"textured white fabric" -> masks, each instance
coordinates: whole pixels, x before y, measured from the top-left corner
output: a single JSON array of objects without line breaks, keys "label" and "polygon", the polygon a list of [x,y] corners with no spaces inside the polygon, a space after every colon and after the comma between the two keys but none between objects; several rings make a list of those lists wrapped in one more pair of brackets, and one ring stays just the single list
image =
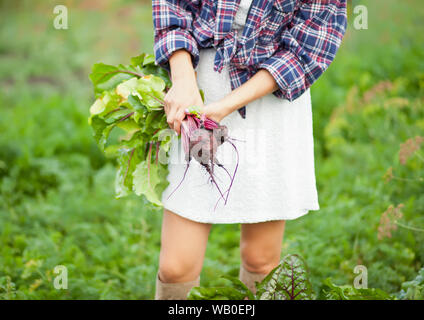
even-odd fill
[{"label": "textured white fabric", "polygon": [[[239,7],[234,18],[233,25],[232,24],[233,29],[242,30],[243,26],[244,28],[245,23],[252,0],[240,0]],[[239,31],[239,35],[240,37],[240,33]]]},{"label": "textured white fabric", "polygon": [[[239,113],[235,111],[222,120],[221,124],[228,126],[230,137],[244,141],[235,141],[239,154],[239,166],[230,193],[227,204],[221,199],[215,207],[220,195],[215,186],[211,183],[209,175],[195,159],[191,160],[185,179],[177,190],[168,198],[171,193],[181,181],[186,165],[180,139],[173,138],[170,152],[168,180],[170,184],[163,194],[162,199],[165,208],[177,214],[194,221],[208,223],[253,223],[274,220],[292,220],[304,215],[310,210],[319,210],[318,198],[315,177],[312,116],[310,89],[293,102],[278,98],[271,93],[246,105],[246,119],[242,119]],[[204,90],[206,104],[220,99],[231,91],[230,82],[227,66],[220,73],[213,71],[214,57],[216,52],[214,48],[200,49],[200,61],[196,69],[199,88]],[[236,153],[230,144],[226,142],[218,148],[217,158],[232,175],[236,164]],[[242,28],[250,5],[251,0],[241,1],[235,20],[240,24],[233,24],[233,28]],[[230,180],[227,173],[221,168],[215,166],[216,179],[223,193],[228,188]]]}]

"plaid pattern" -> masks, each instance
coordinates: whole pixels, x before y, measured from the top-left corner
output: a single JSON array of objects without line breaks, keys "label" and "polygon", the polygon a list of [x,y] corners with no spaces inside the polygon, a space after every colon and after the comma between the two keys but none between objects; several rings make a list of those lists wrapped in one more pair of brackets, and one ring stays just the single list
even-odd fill
[{"label": "plaid pattern", "polygon": [[[236,30],[232,30],[232,25],[240,0],[202,0],[152,0],[152,9],[154,29],[154,49],[156,63],[170,72],[168,59],[174,51],[183,48],[191,54],[194,68],[199,63],[199,48],[216,47],[214,71],[221,72],[224,65],[228,66],[232,89],[237,88],[249,79],[260,69],[268,70],[278,85],[278,89],[273,92],[275,96],[293,101],[309,88],[328,67],[333,60],[345,33],[347,21],[346,12],[346,0],[253,0],[240,38],[237,37]],[[246,111],[244,106],[238,110],[244,119]]]}]

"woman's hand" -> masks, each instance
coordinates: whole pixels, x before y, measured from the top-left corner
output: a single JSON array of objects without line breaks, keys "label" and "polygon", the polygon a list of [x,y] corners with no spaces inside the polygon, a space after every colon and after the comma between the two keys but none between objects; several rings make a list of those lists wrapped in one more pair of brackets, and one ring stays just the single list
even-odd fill
[{"label": "woman's hand", "polygon": [[273,76],[265,69],[258,70],[254,76],[237,88],[218,101],[205,105],[203,104],[197,84],[190,53],[183,48],[174,52],[169,60],[171,69],[172,79],[173,85],[164,98],[168,124],[180,135],[181,122],[185,117],[185,109],[190,106],[195,105],[200,106],[206,116],[219,123],[223,118],[245,105],[253,101],[278,89],[278,86]]},{"label": "woman's hand", "polygon": [[185,117],[185,109],[192,105],[197,105],[201,107],[204,105],[200,94],[196,79],[196,75],[192,63],[190,53],[189,53],[183,49],[175,51],[169,60],[170,64],[172,81],[172,86],[165,96],[164,99],[165,104],[164,106],[167,117],[167,121],[171,129],[174,129],[178,135],[180,134],[181,122]]},{"label": "woman's hand", "polygon": [[225,108],[225,105],[219,101],[215,102],[213,102],[203,106],[202,111],[208,118],[220,123],[223,118],[224,118],[230,113],[228,108]]},{"label": "woman's hand", "polygon": [[257,73],[246,82],[229,93],[218,101],[208,104],[203,107],[203,113],[211,119],[219,123],[224,118],[231,113],[253,101],[266,95],[269,94],[278,89],[278,85],[272,75],[266,69],[260,69]]},{"label": "woman's hand", "polygon": [[192,105],[197,105],[201,107],[203,106],[203,101],[202,101],[196,81],[189,78],[185,79],[183,78],[179,81],[173,81],[172,87],[167,93],[164,98],[165,106],[165,112],[167,116],[167,121],[171,129],[174,129],[179,136],[180,133],[181,123],[185,116],[185,109]]}]

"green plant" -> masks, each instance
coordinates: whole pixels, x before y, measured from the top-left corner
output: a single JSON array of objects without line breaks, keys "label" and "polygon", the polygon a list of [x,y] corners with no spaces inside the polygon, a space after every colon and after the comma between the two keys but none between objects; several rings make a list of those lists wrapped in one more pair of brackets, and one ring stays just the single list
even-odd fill
[{"label": "green plant", "polygon": [[[170,149],[171,136],[165,132],[168,128],[162,102],[166,89],[170,89],[171,83],[163,68],[154,65],[154,56],[143,54],[131,59],[131,64],[127,66],[121,65],[115,66],[98,63],[94,65],[90,76],[97,99],[91,107],[88,121],[93,130],[93,134],[101,150],[111,157],[116,157],[119,165],[115,182],[116,198],[128,196],[133,190],[137,195],[143,195],[153,204],[161,206],[161,194],[169,183],[166,179],[168,172],[167,163],[158,160],[163,152],[165,156]],[[122,135],[119,139],[109,139],[114,128],[120,128]]]},{"label": "green plant", "polygon": [[289,254],[282,259],[279,265],[272,270],[260,283],[256,282],[256,294],[253,294],[238,278],[227,276],[222,276],[231,282],[231,287],[213,287],[209,288],[193,287],[188,296],[189,300],[203,300],[220,299],[241,300],[247,297],[249,300],[308,300],[313,299],[313,293],[307,270],[306,262],[299,255],[293,254]]},{"label": "green plant", "polygon": [[[403,166],[407,166],[409,159],[414,156],[421,165],[415,165],[409,170],[413,172],[414,177],[401,177],[394,175],[392,166],[388,168],[383,177],[386,183],[393,181],[401,181],[407,183],[412,183],[416,185],[424,185],[424,177],[420,176],[419,175],[424,163],[424,157],[420,152],[420,148],[424,141],[424,137],[417,136],[413,138],[410,138],[400,145],[399,156],[399,163]],[[403,216],[402,209],[405,205],[402,202],[395,207],[391,204],[385,212],[381,215],[380,222],[378,229],[378,238],[381,239],[385,237],[390,238],[392,235],[391,231],[395,231],[398,227],[415,232],[424,233],[424,229],[406,224],[399,221]]]},{"label": "green plant", "polygon": [[399,299],[408,300],[424,300],[424,266],[419,272],[419,273],[414,280],[402,283],[402,288],[398,295]]},{"label": "green plant", "polygon": [[[131,64],[114,66],[101,63],[94,64],[90,77],[97,98],[90,108],[90,115],[88,122],[92,129],[94,137],[101,150],[111,158],[116,158],[119,165],[115,181],[116,198],[121,198],[133,192],[137,195],[142,195],[154,205],[162,206],[161,198],[163,192],[169,183],[166,178],[168,174],[168,164],[167,157],[175,131],[170,130],[167,121],[167,116],[164,110],[164,96],[171,86],[171,82],[166,72],[162,67],[155,65],[154,55],[144,54],[131,58]],[[191,158],[197,160],[206,170],[226,203],[236,170],[231,178],[230,186],[226,192],[222,192],[215,180],[214,167],[216,165],[228,172],[216,159],[217,148],[224,142],[231,144],[237,153],[237,148],[228,136],[227,128],[206,117],[198,106],[191,106],[186,109],[186,119],[182,120],[181,129],[182,144],[186,155],[187,164],[183,179],[189,167]],[[122,135],[117,139],[113,139],[112,131],[116,128],[120,128]]]},{"label": "green plant", "polygon": [[350,285],[345,285],[339,286],[333,283],[331,279],[327,278],[323,282],[326,287],[324,289],[325,300],[391,300],[396,299],[395,296],[389,294],[380,289],[374,288],[363,288],[357,289]]},{"label": "green plant", "polygon": [[9,276],[4,276],[6,277],[0,277],[0,300],[8,300],[12,299],[16,297],[16,287]]},{"label": "green plant", "polygon": [[[252,293],[239,279],[231,276],[221,276],[230,281],[230,286],[214,287],[196,287],[192,288],[188,295],[188,300],[213,300],[217,299],[240,300],[247,298],[250,300],[309,300],[317,298],[313,291],[312,286],[309,280],[309,275],[306,263],[302,257],[296,254],[288,254],[281,260],[280,264],[271,271],[260,283],[256,282],[256,294]],[[350,285],[336,285],[330,277],[323,281],[324,285],[322,299],[329,300],[393,300],[398,298],[378,288],[355,288]],[[423,294],[424,276],[424,267],[414,281],[406,282],[402,285],[402,290],[399,296],[402,299],[420,298]]]}]

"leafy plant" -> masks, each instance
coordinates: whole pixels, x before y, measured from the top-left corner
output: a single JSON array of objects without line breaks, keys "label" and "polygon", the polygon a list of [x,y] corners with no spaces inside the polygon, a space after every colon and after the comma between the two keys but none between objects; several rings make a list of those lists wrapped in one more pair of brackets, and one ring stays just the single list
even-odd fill
[{"label": "leafy plant", "polygon": [[257,289],[256,298],[262,300],[309,300],[313,298],[312,286],[310,282],[306,263],[302,257],[296,254],[289,254],[283,258],[282,262],[267,275],[261,283],[257,284]]},{"label": "leafy plant", "polygon": [[[406,224],[399,221],[403,216],[401,209],[405,206],[401,203],[395,207],[391,204],[385,212],[381,215],[380,222],[378,229],[378,237],[381,241],[384,237],[390,238],[392,235],[391,231],[395,231],[398,227],[412,231],[423,233],[424,229]],[[424,137],[418,136],[418,135],[413,138],[410,138],[400,145],[399,156],[399,162],[402,166],[406,166],[409,159],[414,156],[422,164],[424,163],[424,157],[420,153],[420,148],[424,141]],[[393,171],[393,167],[389,167],[383,177],[386,183],[392,181],[399,181],[416,184],[423,184],[424,180],[424,177],[418,176],[405,178],[394,175]],[[423,165],[415,167],[415,171],[419,171],[416,169],[422,168]]]},{"label": "leafy plant", "polygon": [[192,288],[187,299],[194,300],[227,299],[234,300],[242,300],[246,298],[253,300],[308,300],[313,299],[313,293],[307,270],[306,262],[299,255],[293,254],[289,254],[282,259],[279,265],[272,270],[260,283],[256,282],[256,294],[252,293],[240,280],[234,277],[226,276],[222,277],[231,281],[231,287],[213,287],[209,288],[197,287]]},{"label": "leafy plant", "polygon": [[399,294],[398,295],[399,299],[408,300],[424,300],[424,266],[419,272],[419,273],[414,280],[405,282],[402,284],[402,288]]},{"label": "leafy plant", "polygon": [[[112,66],[100,63],[94,65],[90,76],[97,99],[91,107],[88,121],[92,128],[94,137],[100,148],[111,157],[116,157],[119,167],[116,175],[115,186],[116,197],[120,198],[128,195],[133,191],[138,195],[143,195],[152,203],[161,206],[161,194],[168,184],[166,177],[168,173],[167,164],[159,160],[161,153],[167,154],[170,147],[171,136],[163,133],[168,127],[162,101],[164,94],[171,84],[163,69],[154,65],[154,56],[143,54],[131,59],[131,65]],[[119,128],[124,135],[111,142],[110,135],[114,128]]]},{"label": "leafy plant", "polygon": [[[317,299],[310,282],[306,263],[302,257],[296,254],[288,254],[281,260],[280,264],[276,267],[260,282],[255,282],[256,290],[256,295],[251,291],[238,279],[234,277],[225,275],[221,277],[230,281],[230,285],[226,287],[196,287],[192,288],[188,295],[188,300],[242,300],[247,298],[250,300],[306,300]],[[330,277],[323,281],[324,285],[322,299],[329,300],[385,300],[406,299],[424,299],[424,268],[422,268],[418,275],[414,280],[403,283],[402,290],[397,296],[386,292],[377,288],[355,288],[350,285],[336,285]]]},{"label": "leafy plant", "polygon": [[9,300],[16,297],[16,287],[9,276],[3,276],[5,277],[0,277],[0,300]]},{"label": "leafy plant", "polygon": [[231,286],[227,287],[211,287],[207,288],[203,287],[196,287],[192,288],[188,295],[188,300],[242,300],[246,298],[246,297],[253,301],[255,298],[254,294],[247,288],[245,284],[235,277],[225,275],[221,277],[230,280]]},{"label": "leafy plant", "polygon": [[[88,122],[92,127],[94,137],[101,150],[111,157],[116,157],[119,165],[116,177],[115,189],[117,198],[128,196],[133,190],[136,195],[144,195],[152,204],[162,206],[161,197],[163,192],[169,183],[166,178],[168,174],[167,157],[174,131],[170,130],[167,124],[163,98],[171,83],[164,69],[154,64],[154,56],[143,54],[131,59],[131,65],[124,65],[114,66],[101,63],[95,64],[90,76],[97,99],[90,108],[90,115]],[[238,157],[237,149],[228,134],[228,128],[203,115],[199,106],[189,106],[186,110],[186,117],[182,122],[181,134],[183,147],[186,155],[187,165],[182,180],[174,191],[178,188],[184,179],[192,158],[196,159],[206,170],[226,204],[238,165],[238,162],[232,176],[216,158],[217,149],[222,143],[227,142],[232,145]],[[226,191],[222,192],[215,179],[214,170],[214,165],[224,169],[230,178],[230,185]],[[111,143],[111,131],[117,127],[125,134]]]},{"label": "leafy plant", "polygon": [[330,300],[393,300],[397,298],[380,289],[376,288],[363,288],[357,289],[350,285],[345,285],[339,286],[333,283],[331,279],[327,278],[323,282],[326,287],[324,290],[325,299]]}]

